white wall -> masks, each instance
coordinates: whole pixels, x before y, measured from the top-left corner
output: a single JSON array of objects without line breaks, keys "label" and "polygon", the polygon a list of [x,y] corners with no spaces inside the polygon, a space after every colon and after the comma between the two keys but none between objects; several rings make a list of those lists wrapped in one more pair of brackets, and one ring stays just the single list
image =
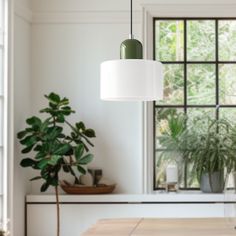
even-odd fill
[{"label": "white wall", "polygon": [[[21,9],[26,9],[26,11],[29,11],[29,1],[15,1],[14,24],[14,134],[15,134],[24,127],[25,118],[30,115],[30,89],[31,67],[31,55],[30,51],[31,43],[31,25],[24,17],[24,11],[18,11]],[[19,165],[21,159],[20,148],[17,140],[15,135],[14,140],[15,143],[14,148],[14,190],[13,194],[14,198],[13,215],[13,228],[15,236],[24,236],[24,206],[25,196],[29,191],[28,174],[26,170],[22,169]],[[19,9],[19,3],[21,4]]]}]

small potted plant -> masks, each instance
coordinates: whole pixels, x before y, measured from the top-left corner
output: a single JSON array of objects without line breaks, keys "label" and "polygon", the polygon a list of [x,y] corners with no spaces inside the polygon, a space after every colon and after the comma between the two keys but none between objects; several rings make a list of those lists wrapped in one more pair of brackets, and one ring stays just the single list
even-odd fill
[{"label": "small potted plant", "polygon": [[230,123],[226,120],[222,119],[219,120],[208,118],[197,117],[193,122],[189,124],[188,128],[184,134],[186,142],[186,147],[184,151],[184,156],[188,162],[193,163],[193,169],[197,174],[198,179],[200,183],[201,191],[211,193],[219,193],[223,192],[227,175],[232,171],[235,164],[235,151],[232,147],[233,143],[232,136],[232,127]]},{"label": "small potted plant", "polygon": [[70,174],[74,177],[76,184],[78,181],[76,171],[82,174],[86,173],[85,165],[91,162],[94,156],[88,152],[89,150],[88,145],[94,146],[90,141],[90,138],[95,138],[95,132],[91,129],[87,129],[83,122],[78,122],[72,125],[66,118],[75,112],[69,105],[69,100],[66,98],[62,98],[58,95],[54,93],[45,96],[48,101],[48,106],[39,112],[47,114],[46,118],[42,119],[36,116],[31,117],[26,120],[27,126],[24,130],[20,131],[17,136],[23,146],[22,153],[31,156],[24,159],[20,163],[22,167],[30,167],[37,170],[37,176],[31,179],[31,181],[40,179],[44,181],[41,187],[41,191],[44,192],[52,185],[55,189],[57,208],[57,236],[60,236],[60,211],[59,204],[58,187],[60,183],[59,177],[59,173],[63,171]]}]

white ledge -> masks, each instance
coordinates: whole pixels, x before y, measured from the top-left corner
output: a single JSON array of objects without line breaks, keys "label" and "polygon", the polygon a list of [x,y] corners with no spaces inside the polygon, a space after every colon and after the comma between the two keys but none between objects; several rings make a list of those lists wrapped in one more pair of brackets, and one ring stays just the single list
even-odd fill
[{"label": "white ledge", "polygon": [[[163,203],[163,204],[168,203],[217,203],[232,202],[236,202],[236,196],[235,194],[228,198],[228,195],[220,194],[206,194],[199,192],[191,192],[187,193],[167,193],[145,194],[116,194],[94,195],[75,195],[61,194],[59,197],[59,201],[62,203],[122,203],[152,203],[156,204]],[[50,194],[50,195],[45,194],[43,195],[26,195],[26,203],[30,204],[30,203],[34,204],[39,203],[55,203],[55,195]]]}]

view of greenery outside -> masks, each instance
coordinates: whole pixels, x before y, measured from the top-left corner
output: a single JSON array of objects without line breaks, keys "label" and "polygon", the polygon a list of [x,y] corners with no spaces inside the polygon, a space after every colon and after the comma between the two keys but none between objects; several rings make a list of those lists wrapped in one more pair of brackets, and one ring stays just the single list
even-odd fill
[{"label": "view of greenery outside", "polygon": [[[160,144],[158,139],[168,127],[167,118],[168,114],[182,112],[187,114],[190,119],[200,115],[207,115],[218,118],[225,118],[231,121],[235,121],[236,117],[236,19],[222,19],[218,18],[206,19],[199,18],[189,19],[156,19],[154,21],[154,49],[155,59],[162,62],[164,67],[164,97],[162,101],[155,102],[155,144],[155,189],[162,188],[165,180],[165,170],[167,165],[174,160],[182,159],[178,154],[170,150],[166,150]],[[192,170],[191,165],[185,166],[179,165],[180,175],[180,187],[186,189],[191,189],[200,188],[195,174]]]}]

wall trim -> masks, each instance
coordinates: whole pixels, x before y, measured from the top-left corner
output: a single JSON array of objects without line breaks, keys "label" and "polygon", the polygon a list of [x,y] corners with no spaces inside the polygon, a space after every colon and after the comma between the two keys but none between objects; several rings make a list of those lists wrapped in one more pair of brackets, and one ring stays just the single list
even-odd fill
[{"label": "wall trim", "polygon": [[[15,14],[28,22],[35,24],[125,24],[129,23],[130,19],[130,15],[129,10],[125,10],[97,11],[63,10],[57,11],[33,11],[26,7],[15,4]],[[134,11],[134,24],[140,24],[143,20],[143,15],[144,9],[146,13],[152,16],[169,17],[173,16],[188,17],[192,16],[192,17],[201,15],[202,16],[209,16],[209,10],[212,17],[215,16],[221,17],[226,16],[230,17],[235,15],[236,7],[236,3],[229,2],[223,3],[188,3],[172,4],[167,2],[165,3],[157,3],[141,4],[142,9]],[[193,7],[195,10],[193,13]]]},{"label": "wall trim", "polygon": [[[130,20],[130,16],[129,11],[60,11],[58,12],[35,12],[33,13],[32,22],[34,24],[103,24],[101,23],[110,24],[124,24],[129,23]],[[137,11],[135,12],[134,13],[134,23],[141,23],[141,12]]]},{"label": "wall trim", "polygon": [[17,16],[21,18],[29,23],[32,23],[33,17],[33,12],[28,8],[24,6],[20,6],[19,4],[15,4],[14,8],[14,12],[15,16]]}]

